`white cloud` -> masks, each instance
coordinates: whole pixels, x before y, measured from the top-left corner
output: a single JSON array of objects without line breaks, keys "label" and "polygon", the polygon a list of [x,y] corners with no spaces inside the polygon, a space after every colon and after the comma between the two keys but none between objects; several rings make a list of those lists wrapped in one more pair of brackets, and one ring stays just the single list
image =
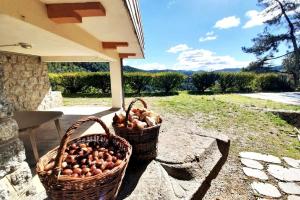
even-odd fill
[{"label": "white cloud", "polygon": [[191,49],[185,44],[180,44],[175,46],[174,46],[167,50],[167,52],[172,53],[176,53],[188,50]]},{"label": "white cloud", "polygon": [[199,42],[209,41],[212,40],[216,40],[217,38],[217,34],[216,36],[212,30],[211,32],[207,32],[205,36],[206,37],[201,37],[199,38]]},{"label": "white cloud", "polygon": [[226,29],[239,26],[240,22],[240,18],[239,18],[235,16],[229,16],[231,17],[226,17],[216,22],[215,26],[213,27],[221,29]]},{"label": "white cloud", "polygon": [[245,28],[251,28],[257,26],[263,25],[263,23],[265,20],[263,16],[262,17],[261,12],[259,12],[256,10],[251,10],[247,11],[245,15],[250,19],[245,23],[246,24],[242,27]]},{"label": "white cloud", "polygon": [[208,50],[202,49],[191,49],[193,50],[188,50],[180,53],[178,56],[177,61],[178,61],[175,65],[174,69],[196,70],[214,70],[228,68],[240,68],[245,67],[247,66],[249,62],[245,61],[239,61],[232,57],[227,55],[225,56],[219,56],[215,54],[215,53]]},{"label": "white cloud", "polygon": [[[273,9],[274,9],[274,7],[279,6],[275,4],[271,4],[273,5],[261,11],[254,10],[250,10],[245,13],[245,16],[250,19],[244,24],[243,28],[245,28],[245,29],[263,25],[263,23],[277,16],[282,13],[281,12],[280,9],[277,9],[275,8],[275,11],[269,12],[267,12]],[[294,13],[294,11],[290,11],[286,13],[289,15],[290,15]],[[296,12],[300,12],[300,6],[296,11]]]},{"label": "white cloud", "polygon": [[159,63],[147,63],[143,64],[137,64],[132,67],[135,67],[139,69],[146,70],[160,70],[167,69],[167,66],[165,64]]}]

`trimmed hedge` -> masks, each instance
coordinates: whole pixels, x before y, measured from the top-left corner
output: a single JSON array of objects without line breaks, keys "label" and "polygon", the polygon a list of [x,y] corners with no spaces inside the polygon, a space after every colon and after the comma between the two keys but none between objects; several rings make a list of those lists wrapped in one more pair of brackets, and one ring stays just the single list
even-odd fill
[{"label": "trimmed hedge", "polygon": [[203,92],[207,89],[215,85],[215,83],[219,78],[219,74],[212,72],[204,72],[200,73],[194,73],[192,76],[192,80],[193,84],[196,88],[198,92]]},{"label": "trimmed hedge", "polygon": [[281,74],[272,73],[264,74],[259,74],[244,72],[233,73],[227,72],[221,72],[216,74],[207,72],[197,73],[193,74],[192,79],[194,85],[198,91],[202,92],[209,88],[218,88],[222,92],[243,92],[266,91],[290,91],[293,89],[290,81],[287,75]]},{"label": "trimmed hedge", "polygon": [[[97,93],[106,94],[110,93],[110,74],[107,72],[77,72],[73,73],[49,73],[49,77],[51,85],[53,90],[57,90],[61,91],[65,94],[74,94],[79,93],[92,94]],[[129,87],[130,91],[132,91],[137,94],[139,94],[147,89],[149,89],[151,93],[154,89],[168,93],[177,89],[182,83],[185,77],[183,74],[170,72],[160,73],[150,74],[152,73],[132,72],[134,73],[124,73],[124,79],[125,85]]]},{"label": "trimmed hedge", "polygon": [[183,82],[185,78],[185,75],[175,72],[160,72],[162,73],[157,73],[153,74],[153,80],[152,82],[154,86],[157,90],[162,91],[165,93],[169,93],[179,88]]},{"label": "trimmed hedge", "polygon": [[148,73],[138,72],[133,72],[131,73],[125,73],[124,76],[125,85],[127,85],[135,94],[139,94],[147,89],[148,86],[151,85],[152,80],[153,78],[152,74]]},{"label": "trimmed hedge", "polygon": [[277,74],[271,73],[267,73],[269,74],[262,74],[258,75],[255,81],[255,87],[260,91],[272,91],[277,92],[292,91],[293,89],[292,84],[287,75]]},{"label": "trimmed hedge", "polygon": [[[292,83],[287,75],[275,73],[259,74],[245,72],[233,73],[216,73],[210,72],[196,73],[188,78],[184,74],[173,72],[151,73],[137,72],[125,73],[124,77],[126,92],[137,94],[140,94],[146,91],[150,93],[155,92],[162,92],[166,94],[173,92],[175,92],[181,88],[183,84],[187,84],[187,79],[189,84],[193,84],[198,92],[203,92],[208,89],[215,91],[228,92],[242,92],[265,91],[292,91],[293,89]],[[107,72],[76,72],[72,73],[61,73],[57,74],[51,73],[49,75],[50,82],[53,90],[57,90],[61,91],[65,94],[74,94],[78,93],[85,94],[108,94],[111,92],[110,79],[110,74]]]}]

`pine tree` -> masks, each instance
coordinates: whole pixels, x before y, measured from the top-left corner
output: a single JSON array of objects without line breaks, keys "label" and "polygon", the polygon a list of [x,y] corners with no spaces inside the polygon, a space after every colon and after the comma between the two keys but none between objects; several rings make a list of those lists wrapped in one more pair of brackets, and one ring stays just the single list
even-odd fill
[{"label": "pine tree", "polygon": [[[263,33],[259,33],[257,37],[252,39],[253,43],[254,43],[252,47],[242,47],[242,50],[247,53],[252,53],[256,55],[259,60],[271,60],[277,58],[282,57],[286,55],[293,54],[295,59],[295,63],[293,73],[293,75],[296,87],[300,86],[299,85],[300,61],[300,50],[299,46],[300,36],[299,32],[300,30],[300,4],[299,0],[258,0],[258,5],[264,9],[262,12],[264,16],[269,18],[263,23],[266,25]],[[283,43],[287,44],[288,50],[287,54],[278,56],[278,54],[275,58],[275,53],[278,53],[279,44]],[[279,33],[273,33],[275,32],[281,32]]]}]

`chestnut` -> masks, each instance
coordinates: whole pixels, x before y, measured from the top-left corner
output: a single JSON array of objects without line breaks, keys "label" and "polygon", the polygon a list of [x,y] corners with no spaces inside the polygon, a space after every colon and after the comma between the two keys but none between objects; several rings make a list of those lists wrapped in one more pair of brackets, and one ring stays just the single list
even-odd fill
[{"label": "chestnut", "polygon": [[96,157],[98,157],[99,153],[97,150],[93,152],[93,156]]},{"label": "chestnut", "polygon": [[92,172],[98,168],[94,165],[93,164],[90,168],[90,169]]},{"label": "chestnut", "polygon": [[114,151],[111,150],[110,152],[109,150],[109,154],[112,155],[114,154]]},{"label": "chestnut", "polygon": [[93,171],[93,175],[97,175],[102,173],[103,172],[99,169],[97,169]]},{"label": "chestnut", "polygon": [[81,167],[77,164],[73,166],[74,169],[77,168]]},{"label": "chestnut", "polygon": [[77,149],[77,146],[74,142],[71,146],[72,149]]},{"label": "chestnut", "polygon": [[104,153],[103,152],[99,152],[98,155],[99,158],[103,158],[104,157]]},{"label": "chestnut", "polygon": [[108,162],[112,162],[112,156],[110,155],[108,155],[106,161]]},{"label": "chestnut", "polygon": [[106,168],[109,169],[113,169],[114,168],[114,164],[111,160],[111,162],[107,162],[107,164]]},{"label": "chestnut", "polygon": [[115,162],[117,161],[117,158],[114,156],[112,156],[112,161]]},{"label": "chestnut", "polygon": [[85,176],[85,177],[89,177],[93,175],[92,174],[91,172],[87,172]]},{"label": "chestnut", "polygon": [[70,169],[64,169],[63,171],[63,175],[69,175],[69,176],[74,172]]},{"label": "chestnut", "polygon": [[74,173],[81,174],[83,170],[80,168],[75,168],[73,171]]},{"label": "chestnut", "polygon": [[68,152],[72,155],[74,155],[74,154],[76,150],[73,149]]},{"label": "chestnut", "polygon": [[122,162],[122,160],[118,159],[114,164],[115,166],[119,166]]},{"label": "chestnut", "polygon": [[87,174],[85,173],[90,172],[90,168],[86,167],[87,168],[82,169],[82,173]]},{"label": "chestnut", "polygon": [[70,176],[76,178],[80,176],[76,173],[74,173]]}]

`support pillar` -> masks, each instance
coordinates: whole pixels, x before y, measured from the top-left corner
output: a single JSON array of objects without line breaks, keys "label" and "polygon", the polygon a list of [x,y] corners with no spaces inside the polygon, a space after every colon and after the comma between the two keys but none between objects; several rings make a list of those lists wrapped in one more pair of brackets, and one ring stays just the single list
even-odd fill
[{"label": "support pillar", "polygon": [[117,59],[109,64],[110,66],[110,71],[111,87],[112,103],[112,107],[115,108],[124,108],[124,101],[123,82],[123,76],[122,63],[122,59],[118,58]]}]

